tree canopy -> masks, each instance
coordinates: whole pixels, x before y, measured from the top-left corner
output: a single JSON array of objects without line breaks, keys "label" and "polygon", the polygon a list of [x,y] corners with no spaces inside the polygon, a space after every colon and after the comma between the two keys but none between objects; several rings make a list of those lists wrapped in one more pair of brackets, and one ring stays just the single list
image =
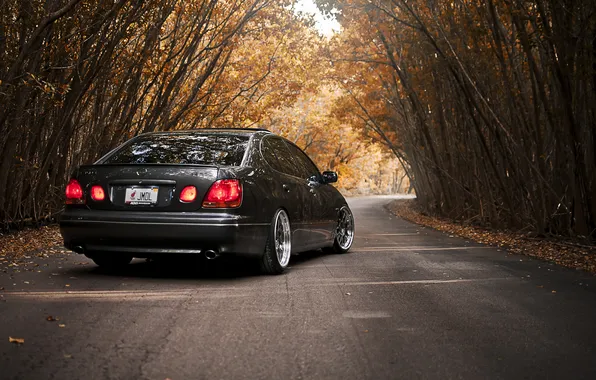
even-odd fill
[{"label": "tree canopy", "polygon": [[320,9],[338,19],[343,29],[332,37],[320,36],[312,20],[296,14],[291,1],[249,0],[114,0],[0,0],[0,222],[4,228],[51,218],[61,209],[63,186],[75,166],[93,161],[128,138],[147,131],[218,127],[265,127],[292,140],[307,151],[321,168],[340,171],[340,189],[352,193],[404,191],[410,181],[426,211],[479,224],[594,240],[596,227],[596,4],[590,0],[460,0],[449,2],[426,0],[318,0]]},{"label": "tree canopy", "polygon": [[343,30],[331,52],[336,74],[354,111],[349,117],[360,119],[360,124],[376,133],[404,164],[414,184],[419,201],[429,212],[479,224],[524,230],[540,235],[551,234],[594,239],[596,231],[596,4],[589,0],[570,1],[550,0],[515,1],[483,0],[441,2],[426,0],[319,1],[324,9],[339,9]]}]

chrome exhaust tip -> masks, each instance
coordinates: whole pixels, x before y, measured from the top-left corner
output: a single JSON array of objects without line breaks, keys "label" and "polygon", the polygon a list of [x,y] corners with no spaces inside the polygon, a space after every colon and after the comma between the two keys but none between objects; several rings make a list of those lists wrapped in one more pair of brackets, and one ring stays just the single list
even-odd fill
[{"label": "chrome exhaust tip", "polygon": [[219,255],[220,254],[216,251],[212,250],[206,250],[204,254],[206,259],[211,260],[216,259]]}]

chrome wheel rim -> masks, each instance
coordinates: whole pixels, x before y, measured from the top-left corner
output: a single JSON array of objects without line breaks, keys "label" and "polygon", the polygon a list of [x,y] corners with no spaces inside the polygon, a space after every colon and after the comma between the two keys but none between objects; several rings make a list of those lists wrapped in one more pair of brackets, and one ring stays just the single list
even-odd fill
[{"label": "chrome wheel rim", "polygon": [[291,251],[291,236],[289,219],[285,211],[281,210],[277,214],[275,220],[274,229],[274,233],[275,249],[278,262],[281,267],[286,267],[289,263]]},{"label": "chrome wheel rim", "polygon": [[351,247],[354,237],[354,221],[353,216],[351,212],[348,207],[345,206],[340,209],[337,229],[336,234],[336,240],[339,247],[343,250],[347,250]]}]

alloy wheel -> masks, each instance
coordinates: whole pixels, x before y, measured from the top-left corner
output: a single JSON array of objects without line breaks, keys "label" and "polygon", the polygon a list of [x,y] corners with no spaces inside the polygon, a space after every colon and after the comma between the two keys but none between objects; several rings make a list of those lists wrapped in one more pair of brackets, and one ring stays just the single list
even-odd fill
[{"label": "alloy wheel", "polygon": [[351,247],[354,237],[354,221],[352,213],[348,207],[345,206],[340,209],[336,234],[336,240],[337,244],[341,250],[347,250]]},{"label": "alloy wheel", "polygon": [[285,211],[281,210],[277,214],[275,221],[274,234],[276,255],[279,263],[281,267],[286,267],[289,263],[291,252],[291,239],[290,226],[289,219]]}]

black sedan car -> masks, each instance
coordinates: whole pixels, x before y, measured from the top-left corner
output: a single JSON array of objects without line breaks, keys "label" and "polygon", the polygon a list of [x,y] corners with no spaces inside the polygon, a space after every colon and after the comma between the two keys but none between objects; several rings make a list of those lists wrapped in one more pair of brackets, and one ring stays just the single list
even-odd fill
[{"label": "black sedan car", "polygon": [[337,181],[337,173],[329,171],[321,173],[305,153],[294,144],[266,130],[252,129],[206,129],[189,131],[146,133],[133,138],[112,151],[92,165],[82,166],[76,170],[66,188],[66,206],[59,222],[65,247],[89,257],[99,266],[117,267],[129,264],[133,257],[148,258],[163,255],[173,256],[179,254],[202,255],[209,259],[231,254],[249,256],[259,260],[264,273],[281,274],[288,265],[292,253],[321,248],[340,253],[348,252],[354,239],[354,219],[344,197],[330,184]]}]

